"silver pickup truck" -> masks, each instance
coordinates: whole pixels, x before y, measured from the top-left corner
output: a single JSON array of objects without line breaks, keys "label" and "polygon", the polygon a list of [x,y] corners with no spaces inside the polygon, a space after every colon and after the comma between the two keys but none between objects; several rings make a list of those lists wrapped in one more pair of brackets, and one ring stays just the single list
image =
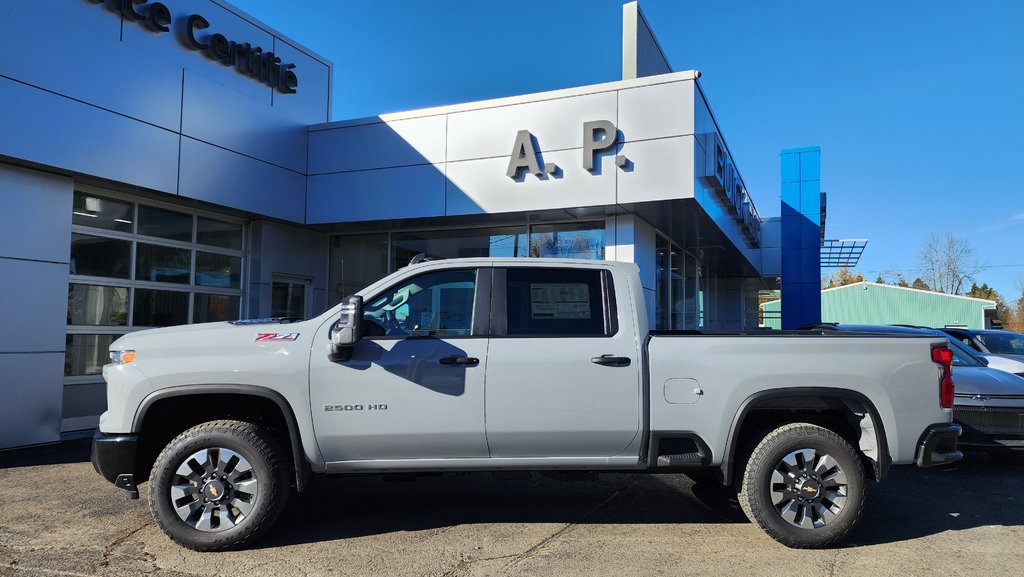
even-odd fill
[{"label": "silver pickup truck", "polygon": [[650,330],[637,267],[627,263],[536,259],[463,259],[425,262],[403,268],[310,320],[265,319],[173,327],[132,333],[114,341],[105,375],[109,404],[94,438],[92,459],[97,472],[137,499],[137,484],[148,480],[151,509],[160,527],[179,544],[198,550],[216,550],[248,544],[272,526],[293,487],[302,492],[315,474],[370,474],[475,471],[536,471],[684,473],[736,487],[744,513],[776,540],[791,547],[821,547],[836,543],[855,525],[864,505],[866,479],[883,480],[891,464],[936,465],[958,460],[959,427],[950,421],[953,400],[952,355],[943,337],[808,332],[666,332]]}]

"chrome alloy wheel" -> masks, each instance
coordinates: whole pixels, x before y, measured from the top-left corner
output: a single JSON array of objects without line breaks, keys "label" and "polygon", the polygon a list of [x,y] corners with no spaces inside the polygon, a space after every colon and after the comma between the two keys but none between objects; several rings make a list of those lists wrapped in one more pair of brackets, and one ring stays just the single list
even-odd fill
[{"label": "chrome alloy wheel", "polygon": [[225,448],[208,448],[196,452],[184,460],[176,471],[169,490],[172,505],[180,519],[193,528],[207,532],[217,532],[232,528],[242,521],[253,510],[258,492],[258,483],[251,464],[240,454]]},{"label": "chrome alloy wheel", "polygon": [[792,525],[802,528],[813,529],[824,527],[838,517],[847,501],[848,487],[846,474],[833,457],[823,452],[807,448],[789,453],[776,464],[772,473],[770,493],[772,503],[781,516]]}]

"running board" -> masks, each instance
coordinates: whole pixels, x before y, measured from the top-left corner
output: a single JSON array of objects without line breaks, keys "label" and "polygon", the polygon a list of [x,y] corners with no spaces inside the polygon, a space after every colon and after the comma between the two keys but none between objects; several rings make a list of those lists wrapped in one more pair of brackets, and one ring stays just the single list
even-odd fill
[{"label": "running board", "polygon": [[698,452],[664,455],[660,455],[657,459],[657,467],[663,467],[689,466],[696,465],[705,465],[703,456]]}]

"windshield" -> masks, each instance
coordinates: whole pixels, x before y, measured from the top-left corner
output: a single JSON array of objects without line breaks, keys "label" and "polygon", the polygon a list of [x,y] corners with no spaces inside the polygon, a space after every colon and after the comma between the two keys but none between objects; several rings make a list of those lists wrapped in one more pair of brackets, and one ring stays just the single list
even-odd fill
[{"label": "windshield", "polygon": [[988,333],[976,335],[977,337],[991,353],[1000,354],[1009,354],[1024,355],[1024,335],[1013,333]]},{"label": "windshield", "polygon": [[974,353],[958,340],[953,337],[947,337],[954,355],[952,366],[969,366],[973,367],[985,365],[976,357]]}]

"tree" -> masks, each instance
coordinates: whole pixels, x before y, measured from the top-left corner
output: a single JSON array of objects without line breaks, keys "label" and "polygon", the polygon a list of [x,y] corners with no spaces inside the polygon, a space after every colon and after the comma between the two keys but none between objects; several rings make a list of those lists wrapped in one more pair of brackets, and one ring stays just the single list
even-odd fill
[{"label": "tree", "polygon": [[904,288],[910,288],[910,284],[903,275],[902,273],[896,273],[895,277],[894,285]]},{"label": "tree", "polygon": [[911,289],[912,288],[920,290],[930,291],[931,290],[927,283],[925,283],[920,277],[916,277],[911,285]]},{"label": "tree", "polygon": [[875,283],[878,284],[885,284],[885,282],[884,278],[880,275],[879,275],[876,280]]},{"label": "tree", "polygon": [[860,282],[865,282],[864,276],[860,273],[850,271],[848,267],[841,267],[836,273],[825,275],[822,279],[822,288],[835,288],[839,286],[843,286]]},{"label": "tree", "polygon": [[948,232],[944,237],[933,234],[926,240],[919,254],[918,265],[922,278],[934,291],[958,295],[963,294],[968,283],[973,282],[978,274],[985,270],[985,266],[978,261],[975,250],[967,240]]}]

